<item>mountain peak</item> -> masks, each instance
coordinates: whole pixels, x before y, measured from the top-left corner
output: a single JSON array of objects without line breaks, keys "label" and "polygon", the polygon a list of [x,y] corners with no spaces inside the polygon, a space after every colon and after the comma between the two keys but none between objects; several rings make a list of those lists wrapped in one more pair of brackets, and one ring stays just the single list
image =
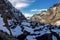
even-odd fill
[{"label": "mountain peak", "polygon": [[60,2],[57,3],[52,6],[52,7],[56,7],[60,6]]}]

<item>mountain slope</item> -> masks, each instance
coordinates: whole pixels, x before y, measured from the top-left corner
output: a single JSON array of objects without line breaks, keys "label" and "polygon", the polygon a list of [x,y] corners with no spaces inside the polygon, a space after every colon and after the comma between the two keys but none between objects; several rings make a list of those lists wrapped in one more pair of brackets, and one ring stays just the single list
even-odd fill
[{"label": "mountain slope", "polygon": [[[1,5],[0,6],[1,9],[0,9],[0,40],[2,39],[2,40],[17,40],[18,39],[18,40],[54,40],[57,39],[57,40],[60,40],[60,27],[59,26],[55,26],[53,27],[53,25],[50,24],[42,24],[42,23],[38,23],[39,22],[31,21],[31,20],[26,20],[26,18],[23,16],[23,14],[19,11],[17,9],[14,8],[8,0],[0,0],[0,3]],[[48,15],[50,15],[48,14]],[[3,30],[1,31],[1,30]],[[5,32],[7,32],[5,33]],[[3,32],[2,31],[3,31]]]},{"label": "mountain slope", "polygon": [[[8,0],[0,0],[0,14],[1,16],[0,17],[2,17],[3,18],[3,23],[5,24],[3,26],[5,26],[10,31],[10,28],[9,27],[13,26],[14,23],[14,26],[16,26],[16,22],[21,22],[22,20],[26,20],[26,18],[24,17],[24,15],[18,10],[12,6],[12,4]],[[12,23],[9,23],[12,22]],[[10,32],[11,33],[11,32]],[[11,35],[12,35],[12,34]]]},{"label": "mountain slope", "polygon": [[60,25],[60,3],[58,3],[56,4],[51,7],[46,11],[41,11],[41,13],[37,14],[35,14],[35,15],[31,17],[31,20],[43,23],[48,23],[54,25],[58,25],[56,26]]}]

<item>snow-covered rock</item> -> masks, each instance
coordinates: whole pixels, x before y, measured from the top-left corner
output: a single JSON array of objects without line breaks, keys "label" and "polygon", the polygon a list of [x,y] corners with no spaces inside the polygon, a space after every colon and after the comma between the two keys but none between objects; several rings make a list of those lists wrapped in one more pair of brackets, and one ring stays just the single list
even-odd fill
[{"label": "snow-covered rock", "polygon": [[22,34],[24,32],[20,31],[23,29],[19,28],[21,27],[17,25],[15,29],[11,29],[12,35],[17,37],[18,36]]}]

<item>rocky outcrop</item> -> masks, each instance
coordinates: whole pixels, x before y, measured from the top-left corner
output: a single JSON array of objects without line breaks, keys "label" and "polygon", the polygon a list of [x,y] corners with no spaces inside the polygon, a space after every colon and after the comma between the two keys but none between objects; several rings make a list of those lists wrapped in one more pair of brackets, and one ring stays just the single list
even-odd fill
[{"label": "rocky outcrop", "polygon": [[10,35],[0,30],[0,40],[19,40]]},{"label": "rocky outcrop", "polygon": [[60,25],[60,3],[58,3],[56,4],[51,7],[46,11],[41,11],[41,13],[33,15],[31,18],[31,20],[43,23],[47,23],[46,24],[48,23],[54,25],[58,25],[56,26]]},{"label": "rocky outcrop", "polygon": [[[26,20],[26,19],[22,13],[20,11],[13,7],[11,3],[7,0],[0,0],[0,17],[4,18],[3,19],[4,25],[1,26],[5,26],[10,32],[12,36],[12,34],[10,30],[11,25],[12,26],[16,26],[16,23],[23,21],[21,20]],[[11,24],[11,22],[12,22],[12,23]]]}]

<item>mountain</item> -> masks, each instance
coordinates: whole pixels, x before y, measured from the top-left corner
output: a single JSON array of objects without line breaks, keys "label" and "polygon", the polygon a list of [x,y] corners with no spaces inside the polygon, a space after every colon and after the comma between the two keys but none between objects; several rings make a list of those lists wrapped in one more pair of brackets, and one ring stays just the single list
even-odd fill
[{"label": "mountain", "polygon": [[[12,5],[8,0],[0,0],[0,40],[60,40],[60,27],[58,26],[54,26],[50,24],[45,24],[37,22],[31,20],[27,20],[21,12],[14,7]],[[48,16],[49,15],[47,11],[42,11],[45,13],[47,12]]]},{"label": "mountain", "polygon": [[12,33],[10,28],[13,27],[17,27],[15,26],[23,20],[27,20],[26,19],[22,13],[23,12],[21,12],[14,7],[13,6],[8,0],[0,0],[0,30],[4,30],[3,31],[8,33],[8,34],[12,36]]},{"label": "mountain", "polygon": [[58,3],[56,4],[51,7],[46,11],[45,10],[40,12],[39,14],[36,14],[31,17],[31,20],[39,22],[48,24],[49,23],[50,24],[59,26],[60,24],[60,3]]},{"label": "mountain", "polygon": [[3,26],[4,26],[9,30],[11,29],[9,27],[13,26],[13,23],[15,27],[16,25],[16,23],[23,21],[21,20],[26,20],[26,19],[22,13],[14,7],[12,5],[8,0],[0,0],[0,18],[4,19],[3,20]]}]

